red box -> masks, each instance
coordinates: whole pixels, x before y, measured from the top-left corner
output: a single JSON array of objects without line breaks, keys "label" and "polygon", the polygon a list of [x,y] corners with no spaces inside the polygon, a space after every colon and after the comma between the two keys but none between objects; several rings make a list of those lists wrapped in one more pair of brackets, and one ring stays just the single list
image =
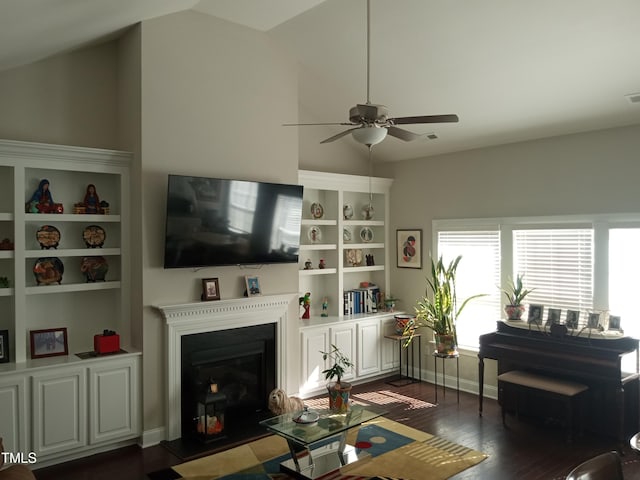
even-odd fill
[{"label": "red box", "polygon": [[100,334],[95,334],[94,337],[94,351],[99,354],[118,352],[120,349],[120,338],[119,334],[108,335]]}]

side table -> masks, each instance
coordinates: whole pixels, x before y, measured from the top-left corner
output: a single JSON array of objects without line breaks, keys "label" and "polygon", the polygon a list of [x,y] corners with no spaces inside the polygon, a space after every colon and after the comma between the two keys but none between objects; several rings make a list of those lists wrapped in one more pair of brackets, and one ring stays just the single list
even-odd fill
[{"label": "side table", "polygon": [[459,404],[459,353],[457,352],[450,354],[440,353],[436,351],[432,353],[434,357],[435,389],[435,402],[437,403],[438,388],[437,373],[437,366],[438,358],[442,358],[442,378],[443,398],[446,392],[445,377],[445,360],[450,359],[456,359],[456,369],[457,391],[457,400]]},{"label": "side table", "polygon": [[[409,347],[405,348],[403,346],[403,342],[410,338],[409,336],[397,335],[385,335],[385,338],[397,341],[399,346],[399,376],[396,380],[388,381],[387,383],[393,386],[402,386],[421,382],[421,345],[420,340],[421,334],[415,333],[410,345],[411,350],[411,354],[409,357]],[[414,349],[416,343],[418,343],[418,379],[415,378]],[[408,352],[406,353],[407,359],[405,368],[406,370],[406,374],[403,378],[402,371],[402,352],[404,348]],[[409,376],[409,363],[411,363],[411,376]]]}]

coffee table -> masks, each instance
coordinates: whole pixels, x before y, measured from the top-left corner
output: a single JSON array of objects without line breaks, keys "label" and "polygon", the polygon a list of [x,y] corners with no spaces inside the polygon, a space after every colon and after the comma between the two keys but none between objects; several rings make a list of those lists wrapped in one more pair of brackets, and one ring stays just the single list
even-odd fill
[{"label": "coffee table", "polygon": [[347,413],[337,413],[327,409],[311,409],[319,414],[319,418],[317,422],[310,424],[303,424],[297,423],[292,419],[298,416],[300,412],[289,413],[261,421],[260,424],[272,432],[286,439],[289,447],[291,458],[281,463],[280,467],[281,471],[302,479],[316,479],[338,469],[343,466],[352,463],[369,455],[363,452],[357,453],[355,447],[346,444],[346,438],[348,430],[387,413],[384,409],[374,406],[352,405]]}]

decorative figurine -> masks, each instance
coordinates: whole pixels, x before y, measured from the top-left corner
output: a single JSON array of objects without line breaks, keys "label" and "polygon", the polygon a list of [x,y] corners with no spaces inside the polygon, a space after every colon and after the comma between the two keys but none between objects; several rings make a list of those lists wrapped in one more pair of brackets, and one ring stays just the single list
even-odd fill
[{"label": "decorative figurine", "polygon": [[100,213],[100,201],[94,184],[89,184],[87,187],[83,203],[85,207],[85,214],[96,214]]},{"label": "decorative figurine", "polygon": [[8,238],[4,238],[0,243],[0,250],[14,250],[14,243]]},{"label": "decorative figurine", "polygon": [[310,292],[306,292],[304,296],[303,297],[299,297],[299,305],[304,307],[304,312],[301,317],[303,319],[309,319],[310,317]]},{"label": "decorative figurine", "polygon": [[307,259],[304,264],[304,270],[311,270],[312,268],[312,263],[310,259]]},{"label": "decorative figurine", "polygon": [[327,297],[324,297],[323,299],[322,306],[322,310],[321,317],[328,317],[328,301]]},{"label": "decorative figurine", "polygon": [[368,266],[373,266],[375,265],[374,258],[373,254],[367,254],[366,256],[365,254],[366,264]]},{"label": "decorative figurine", "polygon": [[4,277],[0,277],[0,288],[9,288],[9,286],[10,286],[8,277],[6,277],[2,276]]},{"label": "decorative figurine", "polygon": [[54,203],[50,189],[50,182],[46,179],[42,179],[39,184],[38,188],[32,196],[28,204],[28,213],[63,213],[63,205]]},{"label": "decorative figurine", "polygon": [[325,269],[326,266],[325,261],[325,260],[321,258],[319,262],[318,268],[321,269]]}]

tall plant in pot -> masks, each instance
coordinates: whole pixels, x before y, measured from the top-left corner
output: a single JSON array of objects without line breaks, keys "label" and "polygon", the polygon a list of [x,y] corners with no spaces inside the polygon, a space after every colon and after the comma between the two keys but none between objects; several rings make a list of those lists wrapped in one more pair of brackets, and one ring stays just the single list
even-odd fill
[{"label": "tall plant in pot", "polygon": [[347,411],[349,406],[349,397],[352,386],[349,382],[342,382],[342,378],[346,372],[346,369],[350,369],[354,366],[350,359],[343,354],[337,346],[332,344],[329,352],[320,351],[323,356],[323,361],[328,359],[334,364],[329,368],[321,372],[325,375],[325,379],[330,381],[327,385],[329,396],[329,405],[331,410],[343,413]]},{"label": "tall plant in pot", "polygon": [[507,299],[507,302],[505,306],[505,310],[508,320],[520,320],[525,309],[523,301],[526,296],[534,290],[532,289],[525,289],[523,283],[524,274],[517,274],[515,282],[511,278],[508,280],[506,288],[502,290]]},{"label": "tall plant in pot", "polygon": [[417,328],[426,327],[434,332],[437,353],[449,355],[457,353],[457,337],[456,322],[458,317],[470,300],[486,295],[482,294],[473,295],[458,303],[456,291],[456,272],[462,256],[458,256],[448,264],[445,264],[441,256],[437,262],[431,259],[431,278],[427,277],[427,288],[424,297],[418,301],[415,308],[416,316],[414,324],[405,329],[404,335],[410,336],[406,344],[413,340],[413,335]]}]

